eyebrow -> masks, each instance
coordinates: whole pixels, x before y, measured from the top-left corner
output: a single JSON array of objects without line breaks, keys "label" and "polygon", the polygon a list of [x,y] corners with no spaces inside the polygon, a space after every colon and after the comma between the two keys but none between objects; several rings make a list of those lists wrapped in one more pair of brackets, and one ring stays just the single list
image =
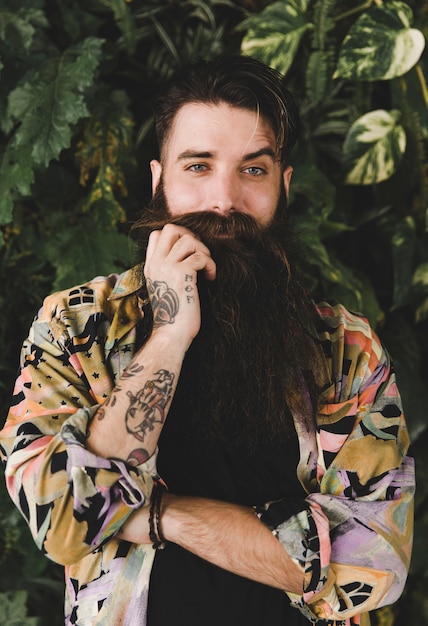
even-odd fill
[{"label": "eyebrow", "polygon": [[[210,151],[185,150],[177,156],[177,161],[191,159],[209,159],[215,157],[215,153]],[[249,161],[258,158],[262,156],[269,156],[275,163],[278,159],[278,155],[272,148],[266,147],[254,152],[244,155],[242,161]]]}]

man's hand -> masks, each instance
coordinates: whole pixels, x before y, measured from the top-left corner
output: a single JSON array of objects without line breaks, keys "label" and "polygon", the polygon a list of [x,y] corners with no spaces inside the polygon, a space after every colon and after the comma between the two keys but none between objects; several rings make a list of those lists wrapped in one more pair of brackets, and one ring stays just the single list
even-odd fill
[{"label": "man's hand", "polygon": [[154,325],[153,332],[172,333],[178,342],[183,342],[185,351],[200,330],[200,305],[197,284],[197,271],[203,271],[207,280],[214,280],[216,275],[216,267],[209,250],[191,231],[180,226],[168,224],[161,230],[153,231],[150,236],[147,251],[144,271],[153,312]]}]

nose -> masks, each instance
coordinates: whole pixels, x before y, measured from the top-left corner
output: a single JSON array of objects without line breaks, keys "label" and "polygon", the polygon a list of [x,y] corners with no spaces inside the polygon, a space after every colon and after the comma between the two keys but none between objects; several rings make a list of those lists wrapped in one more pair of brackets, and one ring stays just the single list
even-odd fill
[{"label": "nose", "polygon": [[212,183],[210,203],[212,210],[225,215],[235,211],[239,210],[240,197],[239,196],[239,183],[234,175],[228,172],[218,173],[218,175],[213,178]]}]

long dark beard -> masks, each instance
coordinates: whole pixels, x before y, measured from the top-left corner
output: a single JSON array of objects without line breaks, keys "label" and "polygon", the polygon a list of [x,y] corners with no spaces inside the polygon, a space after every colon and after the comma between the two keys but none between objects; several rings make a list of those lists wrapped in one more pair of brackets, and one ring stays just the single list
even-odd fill
[{"label": "long dark beard", "polygon": [[[293,427],[291,412],[300,420],[313,420],[324,362],[319,347],[314,339],[315,308],[295,276],[290,229],[285,218],[285,206],[279,206],[272,223],[262,229],[251,216],[232,212],[227,218],[213,213],[199,212],[172,218],[168,211],[161,191],[154,198],[151,206],[133,230],[141,237],[143,254],[149,232],[170,222],[186,227],[197,235],[209,248],[217,267],[216,281],[206,281],[202,274],[198,278],[202,321],[200,331],[186,355],[169,419],[178,419],[176,413],[188,425],[190,437],[207,437],[211,440],[254,447],[261,438],[265,441],[289,437]],[[279,205],[287,202],[283,195]]]}]

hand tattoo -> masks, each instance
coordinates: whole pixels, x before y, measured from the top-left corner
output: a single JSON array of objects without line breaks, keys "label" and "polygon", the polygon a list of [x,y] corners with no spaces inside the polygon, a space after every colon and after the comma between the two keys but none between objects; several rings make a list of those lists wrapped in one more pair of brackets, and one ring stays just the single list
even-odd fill
[{"label": "hand tattoo", "polygon": [[132,392],[128,391],[127,394],[130,399],[130,405],[126,413],[125,420],[127,431],[140,441],[144,441],[147,432],[153,431],[155,423],[163,423],[165,418],[165,408],[171,397],[172,388],[175,374],[162,369],[155,373],[157,378],[146,382],[142,390],[138,391],[135,396]]},{"label": "hand tattoo", "polygon": [[166,282],[160,281],[152,281],[148,277],[146,280],[147,288],[153,312],[153,328],[155,328],[169,323],[173,324],[179,309],[179,300],[175,291],[169,287]]},{"label": "hand tattoo", "polygon": [[194,289],[194,288],[193,284],[189,284],[189,283],[193,283],[193,279],[192,275],[186,274],[185,277],[185,281],[186,285],[185,290],[187,294],[186,299],[187,299],[187,303],[190,304],[195,302],[195,296],[193,295]]}]

